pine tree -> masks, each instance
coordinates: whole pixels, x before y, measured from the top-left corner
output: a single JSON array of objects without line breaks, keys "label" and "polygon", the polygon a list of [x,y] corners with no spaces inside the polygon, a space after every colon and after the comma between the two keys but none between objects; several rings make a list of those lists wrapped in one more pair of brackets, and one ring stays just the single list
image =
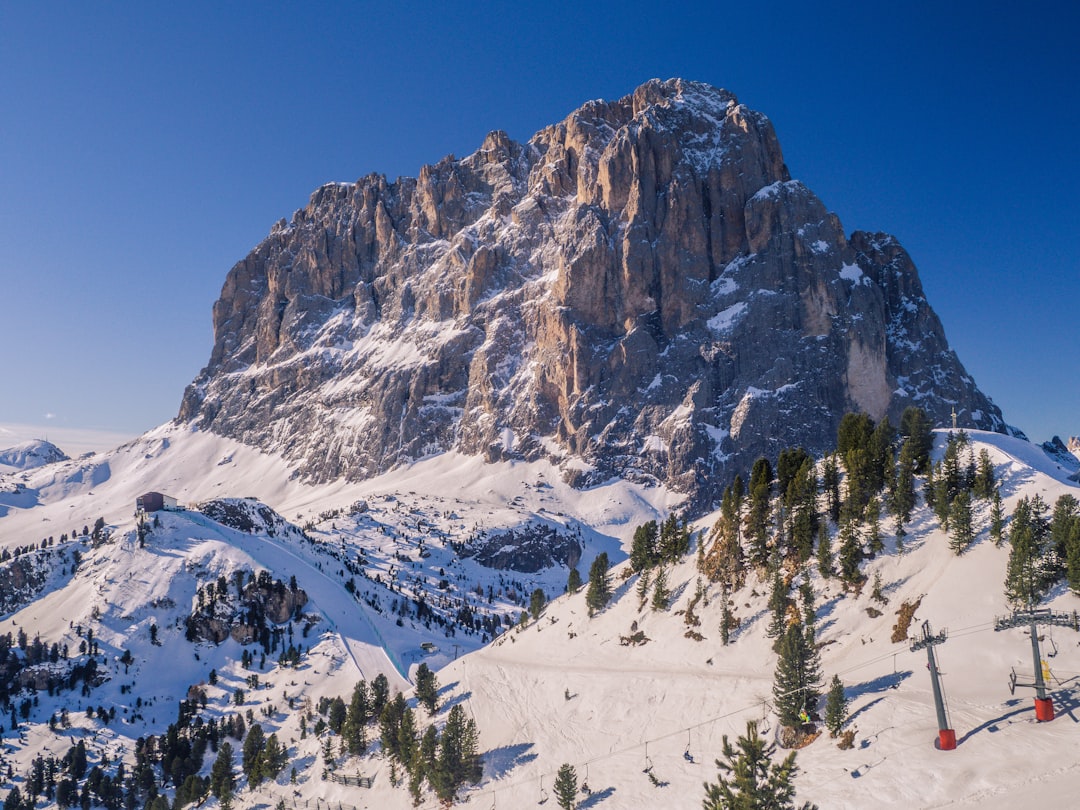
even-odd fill
[{"label": "pine tree", "polygon": [[1074,525],[1080,517],[1080,505],[1075,497],[1070,494],[1063,494],[1055,503],[1049,526],[1049,541],[1061,560],[1067,557],[1067,541]]},{"label": "pine tree", "polygon": [[767,637],[775,639],[773,649],[778,651],[787,628],[787,611],[790,603],[789,594],[789,587],[782,577],[780,569],[778,567],[774,572],[772,581],[768,606],[771,615],[770,622],[766,630]]},{"label": "pine tree", "polygon": [[1074,522],[1066,543],[1066,574],[1069,587],[1075,594],[1080,594],[1080,520]]},{"label": "pine tree", "polygon": [[915,406],[909,406],[902,414],[900,424],[900,433],[905,439],[905,444],[910,444],[910,452],[914,465],[914,472],[919,473],[926,472],[929,465],[930,452],[933,445],[933,436],[929,419],[925,411]]},{"label": "pine tree", "polygon": [[835,574],[832,544],[828,526],[826,521],[822,521],[819,525],[819,531],[817,551],[817,559],[818,569],[822,577],[826,579],[830,578]]},{"label": "pine tree", "polygon": [[864,521],[867,528],[867,549],[868,557],[872,559],[884,550],[884,544],[882,540],[880,526],[880,502],[876,496],[870,498],[866,506],[864,514]]},{"label": "pine tree", "polygon": [[407,769],[411,768],[417,756],[419,749],[419,735],[416,727],[415,714],[411,708],[406,707],[402,712],[398,730],[398,738],[397,743],[399,760]]},{"label": "pine tree", "polygon": [[355,685],[347,711],[345,722],[342,729],[342,734],[345,739],[348,753],[355,755],[363,753],[367,748],[366,725],[370,718],[368,690],[366,681],[361,680]]},{"label": "pine tree", "polygon": [[991,500],[990,518],[989,535],[995,546],[1000,547],[1005,538],[1004,530],[1005,522],[1004,511],[999,489],[995,488]]},{"label": "pine tree", "polygon": [[990,498],[995,488],[995,478],[994,469],[987,448],[982,448],[979,454],[977,467],[972,484],[973,496],[984,500]]},{"label": "pine tree", "polygon": [[379,717],[389,698],[389,683],[385,674],[380,673],[371,681],[370,696],[369,715],[372,717]]},{"label": "pine tree", "polygon": [[554,784],[554,792],[558,806],[564,810],[571,810],[576,802],[578,791],[577,775],[574,767],[568,763],[564,763],[558,770]]},{"label": "pine tree", "polygon": [[726,488],[722,496],[720,516],[712,528],[710,535],[712,542],[710,550],[706,556],[704,573],[713,581],[726,581],[731,588],[736,589],[742,586],[746,575],[743,551],[740,540],[741,479],[736,478],[736,483]]},{"label": "pine tree", "polygon": [[265,745],[259,755],[257,765],[257,782],[265,779],[274,780],[280,774],[288,760],[287,751],[280,743],[275,733],[271,733],[266,739]]},{"label": "pine tree", "polygon": [[826,509],[833,524],[839,524],[841,501],[840,489],[841,477],[835,454],[825,457],[822,470],[822,487],[826,497]]},{"label": "pine tree", "polygon": [[839,558],[840,576],[844,583],[850,586],[857,586],[863,578],[859,567],[863,558],[863,552],[855,515],[846,511],[841,520]]},{"label": "pine tree", "polygon": [[415,691],[419,703],[424,706],[429,715],[434,715],[437,709],[438,693],[438,683],[437,676],[425,663],[421,663],[417,670]]},{"label": "pine tree", "polygon": [[578,592],[582,586],[582,582],[580,574],[577,567],[571,568],[568,576],[566,588],[567,592],[573,594]]},{"label": "pine tree", "polygon": [[1046,537],[1048,532],[1045,516],[1046,507],[1040,496],[1036,495],[1032,499],[1022,498],[1013,513],[1009,534],[1010,549],[1005,586],[1005,595],[1010,604],[1016,607],[1026,607],[1036,605],[1041,601],[1050,583],[1047,573],[1057,555],[1047,547]]},{"label": "pine tree", "polygon": [[675,563],[690,550],[690,533],[688,525],[684,522],[680,523],[673,513],[661,524],[657,549],[658,562]]},{"label": "pine tree", "polygon": [[590,568],[588,589],[586,595],[586,604],[591,615],[605,607],[610,599],[611,591],[608,570],[609,563],[606,552],[601,552],[594,560]]},{"label": "pine tree", "polygon": [[797,559],[801,563],[809,559],[813,551],[813,546],[817,530],[818,517],[816,505],[817,495],[817,477],[812,460],[808,458],[799,469],[789,488],[790,499],[788,503],[791,513],[791,531],[790,542]]},{"label": "pine tree", "polygon": [[434,786],[437,797],[444,805],[452,804],[456,797],[457,790],[466,782],[477,783],[482,775],[482,767],[477,750],[478,736],[475,721],[466,718],[462,706],[458,704],[451,708],[440,742],[439,756],[434,769]]},{"label": "pine tree", "polygon": [[665,569],[660,569],[657,573],[653,589],[653,594],[651,602],[651,609],[654,611],[663,611],[667,610],[670,597],[670,592],[667,586],[667,578]]},{"label": "pine tree", "polygon": [[790,727],[797,727],[813,711],[820,696],[820,657],[815,645],[813,629],[809,627],[805,628],[799,623],[793,623],[788,626],[779,647],[779,654],[775,672],[773,690],[775,705],[781,724]]},{"label": "pine tree", "polygon": [[[780,764],[772,761],[777,747],[760,736],[755,722],[749,721],[745,735],[739,737],[734,747],[724,735],[722,746],[723,760],[716,760],[718,771],[716,784],[706,783],[702,807],[707,810],[796,810],[793,781],[798,772],[795,752],[791,752]],[[812,804],[804,803],[798,810],[817,810]]]},{"label": "pine tree", "polygon": [[950,548],[958,555],[962,554],[972,543],[974,538],[972,522],[972,512],[970,500],[967,491],[961,491],[955,497],[950,508],[949,528]]},{"label": "pine tree", "polygon": [[844,688],[839,676],[834,674],[826,700],[824,720],[826,727],[829,731],[832,738],[836,738],[847,719],[847,712],[848,702],[844,692]]},{"label": "pine tree", "polygon": [[748,560],[750,565],[757,568],[765,567],[768,557],[768,531],[769,527],[772,473],[768,460],[763,457],[756,461],[751,472],[748,511],[745,521],[748,544]]},{"label": "pine tree", "polygon": [[215,798],[220,800],[225,793],[232,793],[235,786],[233,771],[234,765],[233,748],[227,740],[219,744],[218,753],[210,773],[210,789]]},{"label": "pine tree", "polygon": [[537,620],[546,603],[546,597],[543,590],[538,587],[532,592],[530,600],[530,613],[534,621]]},{"label": "pine tree", "polygon": [[242,769],[250,784],[258,784],[260,780],[258,772],[258,765],[259,757],[265,745],[265,738],[262,727],[257,723],[253,723],[250,727],[245,738],[242,751]]},{"label": "pine tree", "polygon": [[732,623],[732,616],[729,603],[729,595],[726,583],[721,583],[721,622],[720,627],[721,637],[721,641],[724,646],[728,645],[730,640],[730,631]]},{"label": "pine tree", "polygon": [[634,533],[630,554],[630,565],[632,570],[637,573],[654,566],[658,559],[657,549],[658,533],[658,526],[655,520],[638,526]]},{"label": "pine tree", "polygon": [[380,739],[384,753],[390,757],[404,763],[401,754],[399,733],[403,716],[407,707],[402,693],[398,692],[393,700],[386,703],[379,717]]}]

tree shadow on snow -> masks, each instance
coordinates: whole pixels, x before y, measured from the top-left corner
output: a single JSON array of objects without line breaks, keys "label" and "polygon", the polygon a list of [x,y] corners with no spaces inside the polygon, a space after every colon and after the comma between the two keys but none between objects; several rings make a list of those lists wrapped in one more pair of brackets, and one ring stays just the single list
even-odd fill
[{"label": "tree shadow on snow", "polygon": [[746,620],[741,620],[738,626],[730,631],[729,638],[729,643],[732,643],[746,633],[755,622],[771,613],[767,608],[759,611]]},{"label": "tree shadow on snow", "polygon": [[529,751],[533,748],[533,743],[522,743],[514,745],[503,746],[489,750],[483,755],[485,776],[494,779],[502,778],[515,768],[519,766],[537,760],[537,754]]},{"label": "tree shadow on snow", "polygon": [[442,696],[456,688],[460,682],[455,680],[454,682],[450,683],[440,686],[437,692],[438,696]]},{"label": "tree shadow on snow", "polygon": [[880,697],[871,701],[854,712],[847,718],[846,724],[850,727],[854,720],[874,706],[884,700],[884,697]]},{"label": "tree shadow on snow", "polygon": [[439,707],[439,712],[448,711],[454,706],[462,703],[472,697],[472,691],[465,691],[440,704]]},{"label": "tree shadow on snow", "polygon": [[912,675],[912,671],[908,670],[888,674],[857,684],[845,689],[845,693],[850,700],[869,694],[874,694],[897,688],[901,683]]},{"label": "tree shadow on snow", "polygon": [[590,794],[582,801],[577,804],[578,810],[585,810],[596,806],[615,793],[615,787],[608,787],[598,791],[594,791]]}]

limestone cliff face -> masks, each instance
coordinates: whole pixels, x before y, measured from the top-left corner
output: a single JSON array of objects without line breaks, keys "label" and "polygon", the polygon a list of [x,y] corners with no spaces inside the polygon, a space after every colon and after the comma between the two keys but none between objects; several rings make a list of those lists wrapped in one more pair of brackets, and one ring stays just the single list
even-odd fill
[{"label": "limestone cliff face", "polygon": [[416,458],[453,449],[498,458],[552,458],[580,485],[617,475],[669,484],[705,508],[736,472],[746,471],[755,458],[798,443],[817,451],[831,446],[842,413],[855,409],[896,421],[906,405],[919,404],[943,425],[954,406],[964,425],[1002,431],[1001,413],[977,388],[949,347],[908,254],[887,234],[846,233],[811,191],[790,177],[770,121],[723,90],[682,80],[651,81],[617,102],[592,101],[522,145],[494,131],[477,152],[460,160],[449,157],[396,184],[373,174],[352,184],[326,185],[229,272],[214,311],[215,344],[209,363],[185,393],[179,419],[285,454],[308,479],[363,478]]}]

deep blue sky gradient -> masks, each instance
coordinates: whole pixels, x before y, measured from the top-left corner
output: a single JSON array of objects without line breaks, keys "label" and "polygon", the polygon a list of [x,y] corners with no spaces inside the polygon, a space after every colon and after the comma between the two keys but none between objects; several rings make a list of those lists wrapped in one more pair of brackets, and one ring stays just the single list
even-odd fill
[{"label": "deep blue sky gradient", "polygon": [[911,253],[952,344],[981,387],[1033,439],[1080,433],[1077,321],[1080,283],[1075,242],[1080,206],[1078,13],[1070,3],[807,3],[803,2],[675,3],[19,3],[0,0],[0,402],[0,421],[139,432],[174,417],[184,387],[210,356],[210,310],[229,268],[325,181],[350,181],[370,172],[409,176],[448,153],[469,154],[493,128],[522,141],[591,98],[617,98],[651,77],[681,76],[725,87],[774,121],[790,170],[839,214],[846,228],[893,232]]}]

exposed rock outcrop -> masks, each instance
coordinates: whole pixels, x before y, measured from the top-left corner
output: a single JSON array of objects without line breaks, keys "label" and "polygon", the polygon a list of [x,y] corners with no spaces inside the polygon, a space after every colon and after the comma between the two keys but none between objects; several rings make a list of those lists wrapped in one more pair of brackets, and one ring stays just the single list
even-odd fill
[{"label": "exposed rock outcrop", "polygon": [[955,408],[965,426],[1003,431],[1001,414],[964,371],[924,295],[914,264],[896,240],[884,234],[846,233],[811,190],[791,179],[770,121],[723,90],[678,79],[648,82],[618,102],[593,101],[521,145],[494,131],[470,157],[445,159],[393,184],[376,174],[349,184],[326,185],[229,272],[214,311],[215,343],[209,363],[185,393],[179,419],[285,455],[306,479],[365,478],[407,461],[452,449],[499,458],[552,458],[579,485],[618,475],[686,491],[696,509],[707,507],[736,472],[745,472],[756,457],[799,443],[816,452],[831,446],[840,417],[850,409],[896,420],[907,405],[920,405],[941,425]]}]

